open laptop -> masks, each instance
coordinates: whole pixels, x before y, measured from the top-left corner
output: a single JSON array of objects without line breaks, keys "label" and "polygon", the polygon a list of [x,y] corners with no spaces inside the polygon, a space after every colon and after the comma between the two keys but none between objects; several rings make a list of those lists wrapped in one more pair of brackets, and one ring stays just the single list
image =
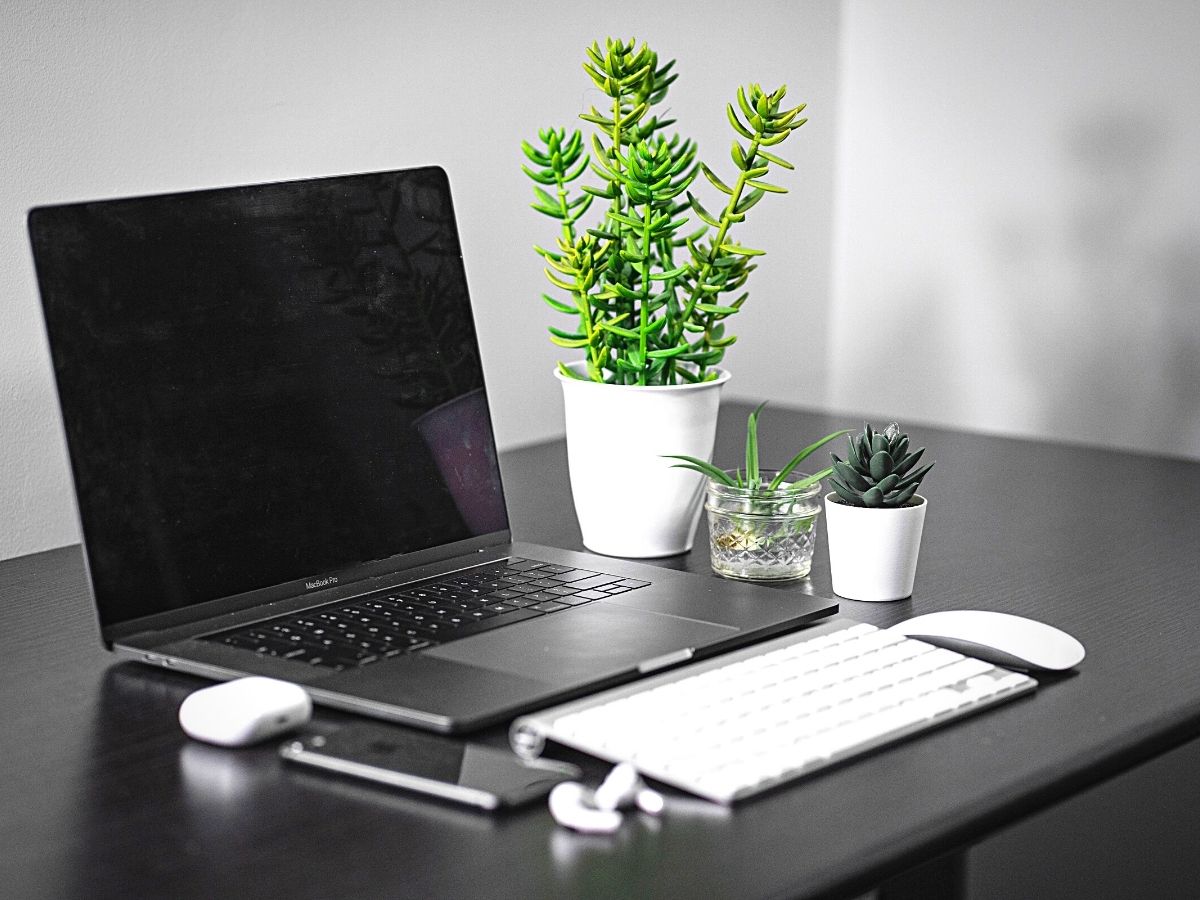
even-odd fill
[{"label": "open laptop", "polygon": [[318,703],[443,732],[462,731],[801,626],[836,611],[836,602],[555,548],[512,543],[449,184],[441,168],[424,168],[35,208],[29,226],[73,476],[86,561],[104,643],[123,657],[220,679],[258,673],[303,684]]}]

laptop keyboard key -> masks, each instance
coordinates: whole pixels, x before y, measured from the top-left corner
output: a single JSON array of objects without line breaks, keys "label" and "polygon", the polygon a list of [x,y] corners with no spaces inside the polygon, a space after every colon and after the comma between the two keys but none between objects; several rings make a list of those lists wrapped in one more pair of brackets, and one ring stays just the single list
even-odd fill
[{"label": "laptop keyboard key", "polygon": [[554,600],[550,600],[534,605],[531,609],[543,612],[553,612],[565,609],[570,608],[569,604]]},{"label": "laptop keyboard key", "polygon": [[576,569],[572,569],[565,572],[556,573],[551,576],[552,579],[560,582],[567,583],[586,579],[598,575],[599,573],[592,571]]},{"label": "laptop keyboard key", "polygon": [[611,595],[597,590],[582,590],[575,596],[581,599],[590,600],[602,599]]},{"label": "laptop keyboard key", "polygon": [[573,588],[580,590],[587,590],[614,583],[621,580],[614,576],[598,574],[590,577],[571,581],[569,585]]}]

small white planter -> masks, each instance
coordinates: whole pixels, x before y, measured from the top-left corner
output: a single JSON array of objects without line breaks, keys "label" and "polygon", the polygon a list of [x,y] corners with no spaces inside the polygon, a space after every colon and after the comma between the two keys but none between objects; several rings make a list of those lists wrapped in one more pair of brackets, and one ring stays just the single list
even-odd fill
[{"label": "small white planter", "polygon": [[[647,558],[681,554],[691,549],[700,514],[705,480],[690,470],[671,468],[675,460],[664,458],[668,454],[685,454],[710,461],[714,443],[721,388],[730,376],[724,369],[709,383],[666,386],[627,386],[602,384],[570,378],[555,370],[563,389],[569,471],[574,503],[584,545],[594,552],[614,556]],[[570,367],[582,373],[585,364],[576,362]]]},{"label": "small white planter", "polygon": [[855,507],[839,501],[835,492],[825,496],[828,547],[833,591],[843,598],[865,601],[888,601],[906,598],[912,595],[927,503],[920,494],[914,496],[914,505],[892,509],[878,509]]}]

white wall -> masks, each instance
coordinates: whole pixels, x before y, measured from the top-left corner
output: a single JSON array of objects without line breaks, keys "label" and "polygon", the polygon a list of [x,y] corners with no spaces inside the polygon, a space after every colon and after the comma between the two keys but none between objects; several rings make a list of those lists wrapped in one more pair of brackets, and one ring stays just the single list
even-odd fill
[{"label": "white wall", "polygon": [[853,0],[844,5],[829,404],[876,415],[1200,457],[1200,115],[1200,4],[1098,0],[937,0],[886,4]]},{"label": "white wall", "polygon": [[852,414],[1132,447],[1200,458],[1200,68],[1200,4],[1103,0],[947,0],[702,3],[613,1],[607,4],[354,2],[219,0],[202,4],[7,0],[0,13],[0,559],[78,540],[24,222],[27,207],[43,203],[436,163],[451,172],[500,441],[509,447],[561,432],[558,388],[548,374],[559,353],[544,339],[541,266],[529,246],[549,240],[548,221],[530,210],[518,142],[546,125],[570,125],[594,95],[580,67],[584,45],[609,34],[638,35],[680,62],[671,108],[708,157],[725,164],[729,138],[722,105],[740,81],[788,82],[792,98],[809,101],[811,120],[785,148],[798,167],[791,196],[759,205],[742,238],[767,250],[729,358],[732,395],[846,410]]},{"label": "white wall", "polygon": [[681,130],[699,140],[703,155],[727,173],[730,135],[722,110],[740,82],[789,83],[789,98],[809,101],[811,122],[788,143],[783,154],[798,164],[792,196],[760,204],[740,238],[770,251],[754,278],[751,304],[736,323],[743,340],[726,358],[736,374],[730,393],[818,405],[824,397],[830,257],[838,5],[834,0],[648,3],[614,0],[603,4],[445,0],[438,2],[232,0],[80,3],[76,0],[6,0],[0,7],[0,543],[0,559],[78,540],[52,379],[24,226],[25,210],[37,204],[440,163],[451,175],[500,443],[508,447],[562,433],[558,387],[549,374],[558,355],[543,333],[554,317],[541,303],[542,269],[530,246],[550,241],[554,224],[528,209],[532,189],[520,171],[519,141],[548,125],[571,125],[596,95],[580,66],[585,45],[609,35],[646,39],[681,72],[670,101]]}]

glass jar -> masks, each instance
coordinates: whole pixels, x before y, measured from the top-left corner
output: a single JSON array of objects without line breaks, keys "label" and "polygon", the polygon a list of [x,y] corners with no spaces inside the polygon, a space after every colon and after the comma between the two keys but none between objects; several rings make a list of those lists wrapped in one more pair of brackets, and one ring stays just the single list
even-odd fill
[{"label": "glass jar", "polygon": [[[715,573],[729,578],[752,581],[771,581],[803,578],[810,572],[817,531],[816,524],[820,512],[820,481],[800,490],[789,490],[787,486],[808,477],[802,473],[792,473],[790,479],[773,491],[762,489],[755,491],[708,481],[706,506],[709,528],[711,564]],[[764,469],[760,474],[763,484],[769,484],[778,472]]]}]

